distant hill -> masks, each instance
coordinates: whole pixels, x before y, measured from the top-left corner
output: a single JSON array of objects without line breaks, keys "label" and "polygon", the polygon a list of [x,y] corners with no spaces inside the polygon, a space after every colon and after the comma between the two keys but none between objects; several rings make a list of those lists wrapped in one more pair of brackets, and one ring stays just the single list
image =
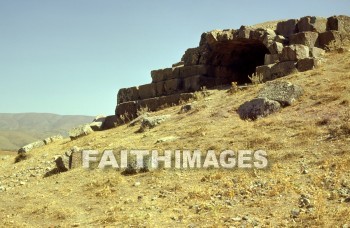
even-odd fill
[{"label": "distant hill", "polygon": [[88,123],[92,121],[94,117],[90,116],[66,115],[60,115],[44,113],[21,113],[17,114],[5,113],[0,113],[0,150],[16,150],[21,147],[31,142],[51,136],[57,134],[67,135],[67,131],[73,127],[84,123]]}]

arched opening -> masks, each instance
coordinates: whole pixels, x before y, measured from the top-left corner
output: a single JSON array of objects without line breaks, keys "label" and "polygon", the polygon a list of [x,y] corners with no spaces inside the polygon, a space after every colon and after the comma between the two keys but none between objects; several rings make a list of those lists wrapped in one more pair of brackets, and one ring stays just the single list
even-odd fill
[{"label": "arched opening", "polygon": [[253,74],[255,71],[257,66],[264,65],[265,54],[269,54],[270,52],[262,42],[258,40],[244,39],[236,39],[227,41],[217,42],[215,45],[211,46],[211,53],[209,59],[209,64],[215,68],[214,77],[222,79],[222,84],[230,83],[234,81],[239,84],[250,83],[248,76]]}]

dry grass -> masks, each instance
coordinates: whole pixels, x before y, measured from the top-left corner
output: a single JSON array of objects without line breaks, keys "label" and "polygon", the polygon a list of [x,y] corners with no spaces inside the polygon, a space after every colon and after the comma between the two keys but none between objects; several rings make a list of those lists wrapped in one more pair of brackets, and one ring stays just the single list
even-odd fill
[{"label": "dry grass", "polygon": [[[169,107],[151,115],[171,114],[171,119],[152,129],[141,134],[135,134],[139,126],[129,127],[125,125],[103,132],[98,132],[75,141],[58,142],[33,151],[27,160],[14,164],[12,159],[0,160],[0,185],[6,182],[9,178],[16,179],[15,174],[27,173],[28,167],[37,166],[74,146],[97,150],[113,149],[117,151],[124,149],[187,149],[214,150],[218,152],[224,149],[265,149],[268,153],[269,165],[266,170],[214,169],[192,170],[159,170],[132,176],[122,176],[118,170],[85,170],[79,168],[45,178],[40,177],[29,177],[26,185],[14,187],[5,192],[0,192],[0,223],[5,226],[19,227],[54,226],[114,226],[161,227],[195,226],[218,227],[236,226],[285,227],[339,227],[350,223],[348,216],[350,212],[348,199],[350,192],[350,175],[348,171],[350,164],[349,104],[350,98],[350,77],[347,68],[350,54],[327,53],[327,64],[312,71],[294,74],[281,79],[290,81],[303,86],[305,90],[303,97],[295,104],[265,118],[254,121],[242,121],[235,112],[240,104],[254,97],[263,85],[253,86],[228,95],[227,90],[204,90],[197,93],[196,109],[187,113],[179,114],[180,106]],[[299,202],[301,195],[308,195],[312,208],[300,208]],[[157,143],[158,139],[169,136],[178,137],[176,141]],[[290,214],[293,209],[300,209],[300,214],[295,218]]]}]

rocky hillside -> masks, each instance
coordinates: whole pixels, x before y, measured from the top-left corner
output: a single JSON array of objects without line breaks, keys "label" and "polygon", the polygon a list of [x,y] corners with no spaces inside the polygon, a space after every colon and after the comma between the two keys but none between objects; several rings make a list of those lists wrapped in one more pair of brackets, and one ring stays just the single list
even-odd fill
[{"label": "rocky hillside", "polygon": [[[0,153],[0,224],[5,227],[94,227],[99,226],[130,227],[348,227],[350,223],[350,72],[350,47],[346,25],[340,19],[349,17],[316,18],[307,16],[303,19],[283,21],[276,23],[277,28],[258,30],[254,27],[242,27],[238,30],[211,31],[203,35],[203,45],[211,44],[216,48],[209,59],[218,65],[197,65],[204,53],[200,46],[185,53],[184,66],[176,64],[171,68],[153,72],[153,80],[158,81],[142,86],[123,89],[119,92],[116,114],[106,118],[100,118],[91,124],[99,130],[93,132],[91,125],[82,126],[73,131],[70,139],[54,140],[26,150],[20,150],[17,156],[7,153]],[[225,150],[266,150],[268,164],[266,168],[239,168],[227,169],[214,167],[195,169],[176,168],[139,169],[130,161],[127,168],[87,169],[82,167],[81,151],[94,149],[100,151],[113,150],[118,158],[122,157],[122,150],[156,150],[163,154],[168,150],[185,150],[214,151],[214,156]],[[322,33],[331,38],[323,50],[313,49],[310,41],[317,42]],[[207,87],[198,87],[209,78],[220,83]],[[239,72],[238,68],[252,58],[254,64]],[[273,48],[279,48],[280,53],[274,55],[265,45],[265,41]],[[244,74],[260,67],[264,69],[260,74],[249,75]],[[242,54],[244,61],[239,64],[225,65],[232,60],[239,61]],[[225,44],[239,56],[225,52]],[[246,54],[254,55],[254,50],[258,51],[259,60]],[[213,75],[211,69],[224,71]],[[187,76],[182,78],[167,78],[175,75]],[[318,57],[313,56],[315,50],[320,52]],[[193,75],[204,70],[205,75]],[[302,27],[313,31],[300,31]],[[295,40],[305,44],[292,44]],[[185,66],[193,60],[195,65]],[[277,39],[287,42],[280,45]],[[192,90],[184,90],[188,84]],[[277,35],[283,30],[286,35]],[[261,42],[259,34],[265,37]]]},{"label": "rocky hillside", "polygon": [[41,139],[57,134],[68,135],[67,133],[71,128],[80,124],[87,123],[91,122],[94,118],[89,116],[77,116],[69,115],[65,116],[53,114],[41,113],[22,113],[16,114],[4,113],[0,113],[0,150],[17,150],[21,147],[27,144],[35,141]]},{"label": "rocky hillside", "polygon": [[[26,160],[14,164],[14,156],[4,155],[0,156],[0,223],[5,226],[19,227],[56,226],[121,226],[127,225],[153,227],[161,226],[210,227],[243,226],[274,227],[344,227],[349,224],[350,178],[348,170],[350,166],[350,67],[350,45],[341,49],[344,53],[331,52],[326,54],[324,58],[325,64],[311,71],[294,73],[276,81],[288,81],[303,88],[304,92],[297,102],[266,117],[251,121],[242,120],[237,113],[239,106],[255,97],[265,85],[243,87],[235,92],[231,87],[223,87],[196,93],[196,99],[189,101],[193,109],[183,112],[182,105],[170,107],[148,115],[153,116],[171,115],[168,119],[152,129],[139,133],[140,122],[130,127],[128,123],[106,131],[95,132],[72,141],[68,140],[60,141],[30,151]],[[264,170],[220,169],[176,170],[171,169],[159,170],[128,176],[121,175],[121,170],[86,170],[80,167],[55,175],[56,164],[52,161],[54,156],[63,154],[75,146],[102,151],[109,148],[118,151],[122,149],[195,149],[219,151],[223,149],[262,149],[268,152],[269,168]]]}]

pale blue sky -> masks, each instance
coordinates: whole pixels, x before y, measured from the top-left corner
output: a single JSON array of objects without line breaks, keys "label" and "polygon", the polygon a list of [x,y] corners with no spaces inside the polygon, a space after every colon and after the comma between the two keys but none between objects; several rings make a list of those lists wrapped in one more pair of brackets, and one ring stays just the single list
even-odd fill
[{"label": "pale blue sky", "polygon": [[341,14],[350,15],[350,1],[346,0],[323,1],[319,0],[266,1],[200,0],[150,0],[146,1],[124,0],[0,0],[0,112],[42,112],[62,114],[109,115],[114,113],[117,92],[120,88],[151,83],[150,70],[168,67],[173,63],[178,62],[186,49],[198,45],[201,33],[214,29],[238,28],[242,25],[249,25],[271,20],[290,18],[298,18],[306,15],[329,16]]}]

